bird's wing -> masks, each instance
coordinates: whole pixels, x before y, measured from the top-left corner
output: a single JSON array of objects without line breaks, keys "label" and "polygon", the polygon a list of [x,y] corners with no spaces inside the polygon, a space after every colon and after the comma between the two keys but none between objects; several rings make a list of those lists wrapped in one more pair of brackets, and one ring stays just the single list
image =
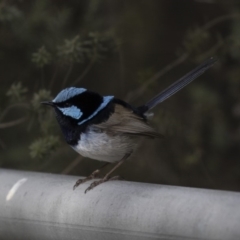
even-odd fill
[{"label": "bird's wing", "polygon": [[117,104],[115,104],[115,110],[113,114],[111,115],[107,121],[99,124],[94,125],[98,128],[107,130],[110,132],[116,132],[129,134],[145,136],[146,137],[163,137],[163,136],[155,131],[152,127],[148,125],[144,119],[137,115],[133,113],[133,111],[124,107],[124,106]]}]

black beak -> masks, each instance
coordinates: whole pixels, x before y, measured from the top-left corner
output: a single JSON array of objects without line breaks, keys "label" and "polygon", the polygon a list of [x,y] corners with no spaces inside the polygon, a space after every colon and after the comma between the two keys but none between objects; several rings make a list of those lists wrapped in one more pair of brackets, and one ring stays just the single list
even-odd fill
[{"label": "black beak", "polygon": [[54,105],[54,103],[53,102],[45,101],[40,103],[43,104],[48,105],[53,107]]}]

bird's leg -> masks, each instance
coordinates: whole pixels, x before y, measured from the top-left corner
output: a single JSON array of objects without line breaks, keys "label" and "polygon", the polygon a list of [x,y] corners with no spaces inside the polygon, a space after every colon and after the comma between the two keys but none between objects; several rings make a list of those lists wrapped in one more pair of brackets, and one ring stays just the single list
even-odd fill
[{"label": "bird's leg", "polygon": [[107,182],[105,181],[116,180],[120,178],[117,176],[110,178],[109,177],[116,169],[120,167],[125,160],[132,154],[130,153],[127,154],[110,170],[102,179],[101,179],[97,181],[95,181],[92,183],[91,184],[85,191],[86,194],[89,190],[90,190],[99,185],[102,183]]},{"label": "bird's leg", "polygon": [[73,187],[73,190],[81,184],[95,178],[96,176],[100,171],[102,169],[109,164],[111,163],[106,162],[108,163],[106,163],[98,169],[97,169],[91,173],[88,177],[82,179],[78,179]]}]

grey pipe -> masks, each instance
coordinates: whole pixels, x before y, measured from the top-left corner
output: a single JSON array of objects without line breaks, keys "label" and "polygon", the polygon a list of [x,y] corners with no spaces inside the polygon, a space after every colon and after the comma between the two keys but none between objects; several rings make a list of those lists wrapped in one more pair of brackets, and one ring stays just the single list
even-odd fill
[{"label": "grey pipe", "polygon": [[169,186],[142,183],[119,181],[114,181],[102,184],[84,195],[84,191],[90,182],[81,185],[73,192],[72,187],[78,177],[8,170],[1,169],[0,174],[0,239],[23,240],[46,240],[50,239],[63,240],[80,240],[115,240],[176,239],[220,239],[225,240],[240,239],[240,193],[232,192]]}]

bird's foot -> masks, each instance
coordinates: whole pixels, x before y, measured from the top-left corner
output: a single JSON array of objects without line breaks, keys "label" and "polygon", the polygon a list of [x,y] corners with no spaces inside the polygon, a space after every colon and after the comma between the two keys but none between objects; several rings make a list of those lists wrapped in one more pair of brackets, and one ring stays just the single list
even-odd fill
[{"label": "bird's foot", "polygon": [[79,179],[75,184],[73,187],[73,190],[77,189],[75,188],[77,187],[81,184],[86,182],[95,178],[100,171],[102,169],[109,164],[108,162],[106,163],[101,167],[98,169],[97,169],[93,172],[92,173],[92,174],[87,177],[83,179]]},{"label": "bird's foot", "polygon": [[90,185],[85,191],[85,194],[89,191],[96,187],[97,186],[105,182],[115,180],[121,179],[120,178],[119,176],[115,176],[111,178],[107,177],[105,177],[97,181],[95,181],[92,183]]},{"label": "bird's foot", "polygon": [[83,179],[78,179],[73,187],[73,190],[75,190],[79,185],[92,179],[94,178],[90,177],[91,175]]},{"label": "bird's foot", "polygon": [[73,190],[77,189],[75,188],[77,187],[81,184],[93,179],[94,179],[99,172],[98,168],[97,170],[95,170],[92,174],[87,177],[82,179],[78,179],[73,187]]}]

